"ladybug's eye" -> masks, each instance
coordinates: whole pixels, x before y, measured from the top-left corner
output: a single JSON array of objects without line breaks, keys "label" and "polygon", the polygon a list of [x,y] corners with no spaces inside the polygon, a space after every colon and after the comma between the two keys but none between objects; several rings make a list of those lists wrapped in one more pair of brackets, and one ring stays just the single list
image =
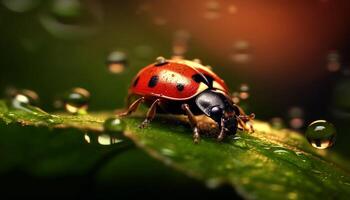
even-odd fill
[{"label": "ladybug's eye", "polygon": [[214,118],[219,118],[217,119],[221,118],[221,117],[223,113],[222,109],[218,106],[215,106],[211,108],[210,112],[210,116]]}]

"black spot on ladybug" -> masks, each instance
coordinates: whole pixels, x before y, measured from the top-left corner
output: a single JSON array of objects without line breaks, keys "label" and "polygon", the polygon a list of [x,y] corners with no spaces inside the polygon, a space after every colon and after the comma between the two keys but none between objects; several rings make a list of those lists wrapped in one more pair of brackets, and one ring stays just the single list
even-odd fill
[{"label": "black spot on ladybug", "polygon": [[158,82],[159,78],[158,76],[152,76],[148,83],[148,87],[151,87],[152,88],[156,86]]},{"label": "black spot on ladybug", "polygon": [[141,77],[137,77],[134,82],[133,85],[133,87],[136,87],[140,78]]},{"label": "black spot on ladybug", "polygon": [[209,84],[212,88],[213,85],[213,82],[214,78],[212,76],[208,75],[204,75],[209,83]]},{"label": "black spot on ladybug", "polygon": [[196,82],[198,83],[203,82],[205,83],[206,81],[203,76],[199,74],[196,74],[192,76],[192,79]]},{"label": "black spot on ladybug", "polygon": [[180,90],[180,92],[184,90],[184,84],[178,83],[177,83],[176,87],[179,92]]}]

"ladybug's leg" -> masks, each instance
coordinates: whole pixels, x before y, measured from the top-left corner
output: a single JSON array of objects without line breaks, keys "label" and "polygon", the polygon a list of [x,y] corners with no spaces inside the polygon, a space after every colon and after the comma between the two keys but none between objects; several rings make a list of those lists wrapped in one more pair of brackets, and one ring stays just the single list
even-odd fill
[{"label": "ladybug's leg", "polygon": [[[243,130],[253,132],[255,131],[253,126],[252,122],[255,116],[256,115],[253,114],[249,115],[239,115],[237,118],[238,123],[242,128]],[[247,123],[250,126],[248,127],[247,128]]]},{"label": "ladybug's leg", "polygon": [[221,120],[220,128],[220,132],[217,138],[218,141],[222,141],[224,138],[226,134],[226,130],[224,126],[224,119]]},{"label": "ladybug's leg", "polygon": [[[246,115],[243,109],[240,107],[236,105],[235,105],[239,111],[239,114],[237,116],[237,121],[240,126],[243,130],[248,131],[254,132],[255,131],[253,126],[252,122],[255,117],[255,114],[253,113],[249,115]],[[248,129],[247,124],[249,124],[249,128]]]},{"label": "ladybug's leg", "polygon": [[194,115],[193,114],[190,109],[189,105],[188,104],[184,104],[183,103],[182,108],[186,113],[186,115],[187,115],[191,126],[193,130],[193,138],[195,143],[198,143],[200,139],[200,135],[198,125],[197,127],[197,122]]},{"label": "ladybug's leg", "polygon": [[147,113],[146,118],[141,124],[139,127],[142,128],[148,127],[147,126],[154,118],[156,114],[157,106],[159,106],[161,101],[159,100],[161,99],[158,99],[154,101],[150,107]]},{"label": "ladybug's leg", "polygon": [[127,116],[136,111],[139,106],[143,101],[144,103],[145,98],[143,97],[140,98],[136,100],[128,107],[127,111],[126,111],[117,115],[120,117],[122,117]]}]

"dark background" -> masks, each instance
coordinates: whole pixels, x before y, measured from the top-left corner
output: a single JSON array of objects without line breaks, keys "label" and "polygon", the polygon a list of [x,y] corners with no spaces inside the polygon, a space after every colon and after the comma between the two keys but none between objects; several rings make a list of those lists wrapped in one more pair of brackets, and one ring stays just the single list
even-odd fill
[{"label": "dark background", "polygon": [[[305,123],[302,132],[307,124],[318,119],[327,119],[336,125],[338,132],[338,141],[332,150],[339,151],[342,155],[350,156],[350,152],[348,148],[350,116],[350,79],[349,74],[350,28],[350,2],[345,0],[291,0],[287,1],[277,0],[262,1],[258,0],[233,1],[171,0],[166,1],[156,0],[143,1],[139,0],[124,1],[100,0],[75,1],[53,0],[1,0],[0,9],[0,91],[4,91],[9,87],[32,89],[40,95],[41,107],[49,111],[54,111],[53,102],[57,96],[73,87],[82,87],[88,89],[92,95],[90,110],[112,110],[123,106],[131,78],[143,67],[153,62],[157,56],[172,57],[174,36],[180,29],[189,33],[188,50],[184,56],[188,59],[200,58],[204,64],[211,65],[215,71],[226,81],[232,91],[237,90],[240,83],[248,83],[250,87],[250,97],[247,103],[249,111],[256,112],[257,118],[267,121],[274,117],[282,117],[288,127],[288,110],[295,106],[302,108],[304,112],[303,118]],[[128,66],[122,74],[112,74],[107,70],[106,61],[109,52],[115,50],[124,51],[128,57]],[[250,59],[241,61],[232,59],[237,53]],[[241,41],[247,42],[248,47],[237,50],[237,44]],[[327,67],[331,64],[338,66],[332,71]],[[60,1],[63,6],[57,11],[55,7]],[[336,52],[331,58],[330,52]]]}]

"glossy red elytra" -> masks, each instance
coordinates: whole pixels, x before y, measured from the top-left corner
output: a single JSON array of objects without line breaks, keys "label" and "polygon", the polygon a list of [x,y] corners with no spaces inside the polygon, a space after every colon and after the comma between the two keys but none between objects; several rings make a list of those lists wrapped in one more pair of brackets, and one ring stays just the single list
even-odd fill
[{"label": "glossy red elytra", "polygon": [[[248,130],[252,130],[252,127],[248,128],[246,123],[254,118],[254,114],[247,116],[241,108],[234,104],[229,94],[228,88],[224,81],[209,68],[204,66],[198,62],[177,59],[175,60],[167,60],[162,57],[158,57],[155,63],[149,65],[140,70],[133,80],[129,89],[128,104],[128,110],[119,116],[125,116],[130,114],[135,111],[142,102],[149,106],[146,118],[140,126],[142,128],[148,125],[151,120],[155,117],[156,112],[162,113],[179,114],[187,115],[193,130],[193,137],[195,142],[199,142],[200,134],[195,116],[203,114],[213,119],[218,125],[220,132],[217,138],[220,141],[227,135],[236,133],[237,128]],[[130,102],[131,97],[137,98],[134,102]]]}]

